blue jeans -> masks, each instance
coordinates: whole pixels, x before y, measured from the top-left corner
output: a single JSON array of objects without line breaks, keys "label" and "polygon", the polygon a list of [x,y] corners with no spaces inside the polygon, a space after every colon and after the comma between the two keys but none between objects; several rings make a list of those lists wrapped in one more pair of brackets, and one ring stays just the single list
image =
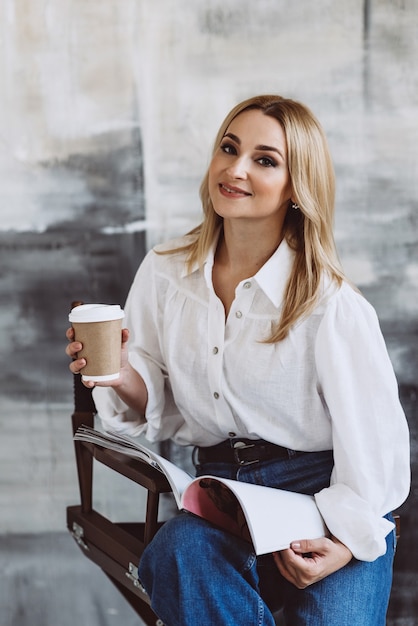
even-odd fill
[{"label": "blue jeans", "polygon": [[[150,597],[153,609],[166,626],[275,626],[273,612],[282,607],[286,626],[384,626],[392,581],[392,568],[395,546],[395,531],[387,536],[387,553],[373,562],[364,562],[353,559],[348,565],[333,574],[303,590],[299,590],[281,576],[269,554],[257,559],[250,544],[215,527],[194,515],[183,513],[165,523],[143,553],[139,569],[139,576]],[[229,464],[217,463],[197,467],[197,475],[210,474],[268,486],[312,494],[329,485],[333,463],[332,452],[307,453],[293,457],[290,451],[289,459],[272,460],[241,467]]]}]

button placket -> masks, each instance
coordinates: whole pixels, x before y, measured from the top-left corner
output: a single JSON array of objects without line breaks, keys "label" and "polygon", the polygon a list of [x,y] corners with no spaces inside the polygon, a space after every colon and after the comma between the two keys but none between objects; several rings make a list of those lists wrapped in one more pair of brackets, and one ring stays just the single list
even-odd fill
[{"label": "button placket", "polygon": [[226,324],[226,338],[228,341],[233,340],[236,335],[240,330],[242,326],[242,321],[248,313],[250,309],[254,295],[253,284],[252,280],[246,280],[237,287],[235,300],[233,302]]},{"label": "button placket", "polygon": [[223,358],[225,328],[224,311],[217,296],[211,291],[209,303],[208,320],[208,362],[207,366],[209,387],[211,391],[215,413],[219,420],[224,411],[222,410],[223,402],[221,391],[222,366]]},{"label": "button placket", "polygon": [[235,422],[232,411],[222,392],[224,352],[226,346],[240,330],[245,316],[249,310],[254,296],[253,283],[247,279],[237,287],[236,296],[226,321],[223,307],[213,290],[210,289],[208,319],[208,379],[209,387],[212,398],[212,404],[218,425],[223,432],[231,432]]}]

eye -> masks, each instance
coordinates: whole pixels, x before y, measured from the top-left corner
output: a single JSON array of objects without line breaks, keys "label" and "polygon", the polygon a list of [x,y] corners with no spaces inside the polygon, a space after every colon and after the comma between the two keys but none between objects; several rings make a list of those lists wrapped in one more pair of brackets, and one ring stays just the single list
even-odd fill
[{"label": "eye", "polygon": [[261,166],[266,167],[275,167],[277,166],[277,162],[272,158],[270,157],[264,156],[257,159],[257,161]]},{"label": "eye", "polygon": [[235,146],[232,144],[227,142],[220,144],[220,149],[225,153],[227,154],[236,155],[237,153]]}]

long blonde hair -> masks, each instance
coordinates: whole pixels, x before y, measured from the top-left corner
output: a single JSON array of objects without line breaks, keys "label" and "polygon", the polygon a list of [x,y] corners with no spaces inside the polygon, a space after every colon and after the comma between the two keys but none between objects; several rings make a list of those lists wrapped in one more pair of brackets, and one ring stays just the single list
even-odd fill
[{"label": "long blonde hair", "polygon": [[[335,176],[326,138],[321,126],[310,110],[302,103],[275,95],[262,95],[245,100],[233,108],[222,123],[215,140],[213,154],[217,150],[232,120],[242,112],[251,109],[257,109],[278,121],[283,129],[287,144],[288,166],[293,192],[292,196],[300,209],[295,209],[289,205],[284,224],[284,236],[289,245],[295,252],[295,258],[285,293],[281,316],[275,328],[267,341],[273,343],[284,339],[297,320],[307,316],[313,309],[320,295],[321,278],[325,273],[338,284],[342,283],[344,276],[337,255],[333,233],[335,190]],[[201,224],[188,234],[194,235],[190,244],[175,250],[187,252],[187,265],[190,270],[196,263],[202,265],[223,221],[215,212],[209,194],[207,171],[200,188],[204,218]]]}]

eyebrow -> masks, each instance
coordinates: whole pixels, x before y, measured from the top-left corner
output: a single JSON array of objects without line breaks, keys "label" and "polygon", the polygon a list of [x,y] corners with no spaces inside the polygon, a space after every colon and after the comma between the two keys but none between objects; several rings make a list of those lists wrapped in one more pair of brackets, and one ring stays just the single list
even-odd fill
[{"label": "eyebrow", "polygon": [[[286,159],[285,158],[283,154],[278,148],[270,146],[264,145],[257,145],[255,148],[256,150],[267,151],[275,152],[279,154],[284,161]],[[231,139],[236,143],[241,146],[241,140],[235,134],[228,132],[229,133],[225,133],[224,137],[227,137]]]}]

